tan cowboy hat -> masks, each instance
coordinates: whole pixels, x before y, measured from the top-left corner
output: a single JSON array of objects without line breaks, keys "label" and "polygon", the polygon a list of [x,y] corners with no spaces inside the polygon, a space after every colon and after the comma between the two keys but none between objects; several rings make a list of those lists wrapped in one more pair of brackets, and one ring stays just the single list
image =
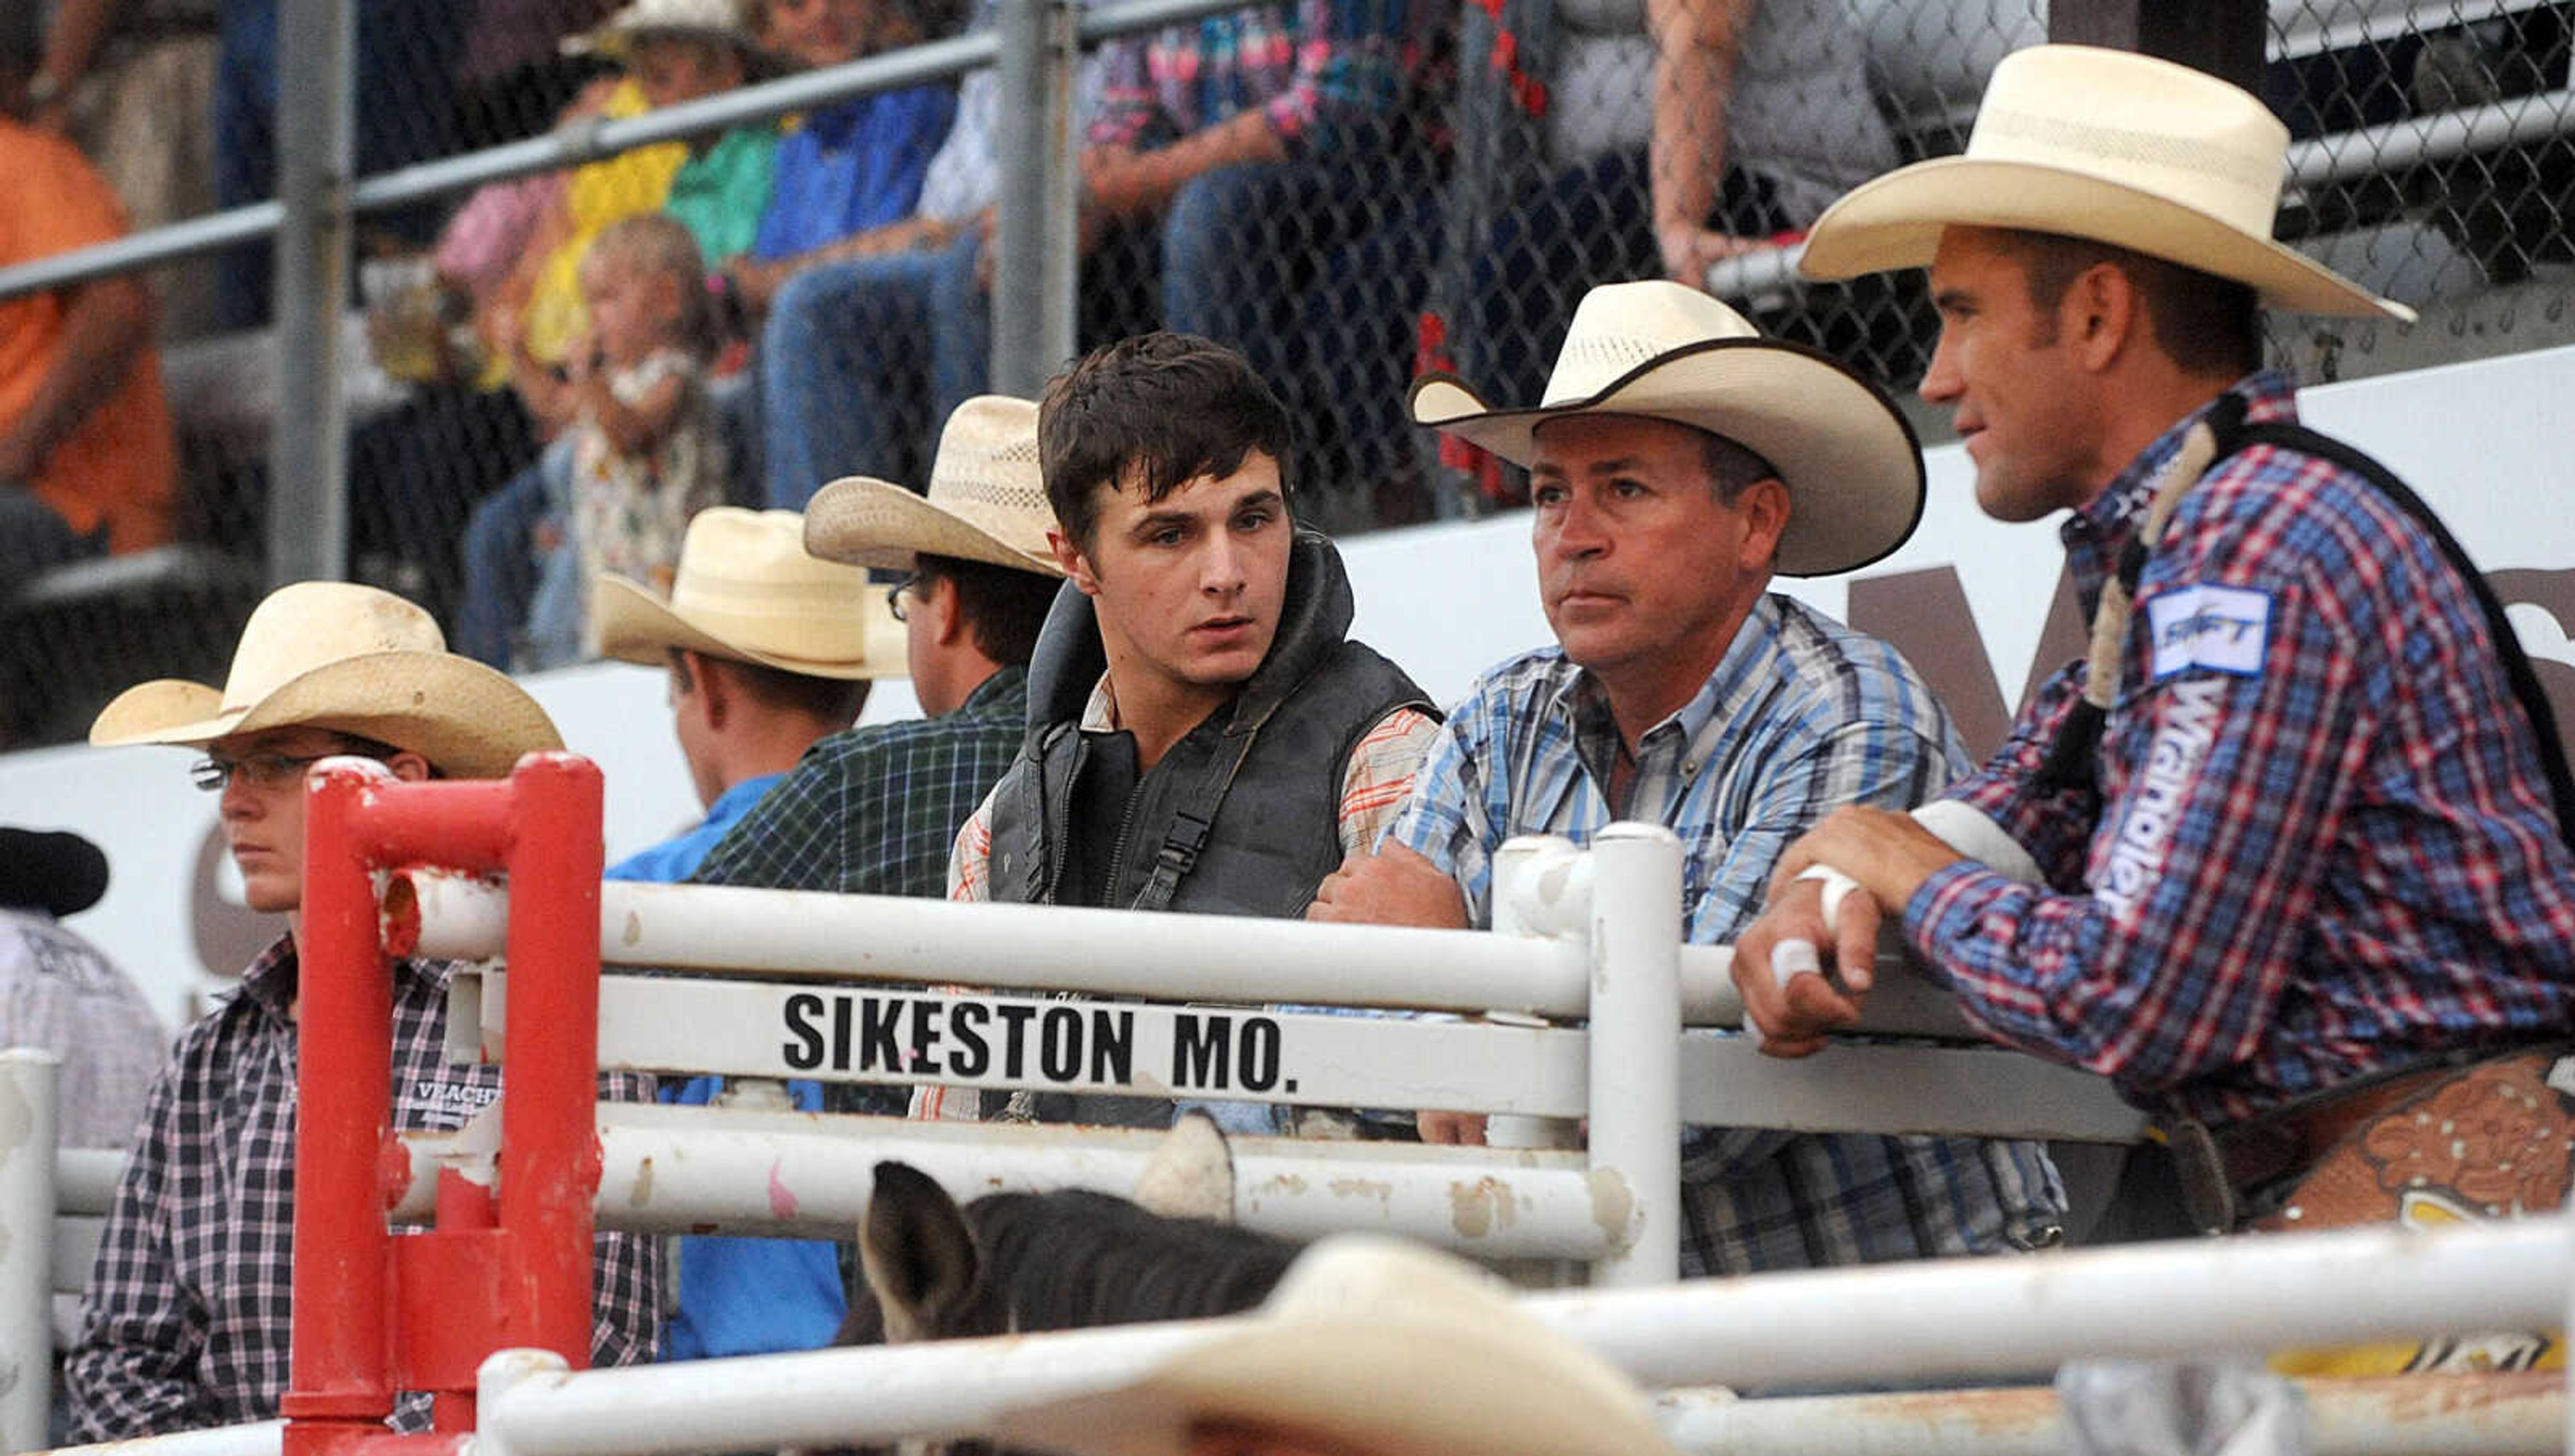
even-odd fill
[{"label": "tan cowboy hat", "polygon": [[745,24],[740,0],[635,0],[588,32],[565,38],[558,47],[565,55],[599,55],[623,62],[637,38],[643,36],[693,36],[732,44],[754,60],[769,60]]},{"label": "tan cowboy hat", "polygon": [[818,560],[804,551],[805,520],[799,513],[716,507],[703,510],[690,522],[668,602],[643,584],[615,575],[601,575],[593,605],[603,655],[626,662],[660,667],[673,648],[814,677],[840,680],[899,678],[907,673],[906,637],[884,598],[861,569]]},{"label": "tan cowboy hat", "polygon": [[507,676],[448,651],[437,623],[416,605],[373,587],[310,581],[279,588],[258,605],[246,625],[222,689],[180,680],[158,680],[124,691],[100,713],[89,733],[94,745],[162,743],[197,747],[224,736],[290,727],[308,727],[363,736],[417,752],[450,776],[477,778],[505,776],[527,752],[562,748],[560,736],[544,710]]},{"label": "tan cowboy hat", "polygon": [[1785,576],[1821,576],[1853,570],[1890,554],[1910,536],[1924,508],[1925,470],[1913,429],[1881,391],[1839,361],[1806,346],[1763,338],[1752,325],[1720,301],[1676,282],[1646,281],[1595,286],[1578,305],[1538,408],[1494,409],[1461,380],[1440,373],[1418,379],[1409,394],[1412,417],[1523,467],[1534,464],[1536,427],[1556,418],[1580,414],[1637,416],[1679,423],[1718,435],[1757,453],[1772,466],[1792,497],[1791,517],[1777,548],[1774,570]]},{"label": "tan cowboy hat", "polygon": [[827,484],[807,505],[806,549],[817,557],[880,570],[910,571],[917,553],[947,556],[1062,577],[1046,536],[1056,524],[1039,465],[1036,403],[1014,398],[983,395],[960,404],[943,429],[926,496],[885,481],[857,476]]},{"label": "tan cowboy hat", "polygon": [[1237,1423],[1327,1440],[1368,1456],[1672,1456],[1633,1382],[1591,1353],[1520,1310],[1505,1287],[1455,1258],[1381,1235],[1343,1235],[1320,1241],[1300,1255],[1242,1332],[1189,1348],[1125,1388],[1042,1404],[1005,1415],[999,1433],[1009,1442],[1080,1456],[1181,1456],[1197,1422]]},{"label": "tan cowboy hat", "polygon": [[1811,229],[1799,266],[1807,275],[1828,280],[1930,264],[1943,228],[1954,224],[2045,232],[2109,243],[2254,287],[2266,301],[2285,310],[2332,315],[2381,314],[2411,322],[2413,310],[2364,290],[2271,238],[2290,133],[2255,96],[2212,76],[2171,62],[2121,51],[2072,45],[2040,45],[2005,56],[1992,74],[1964,155],[1915,163],[1859,186],[1831,206]]}]

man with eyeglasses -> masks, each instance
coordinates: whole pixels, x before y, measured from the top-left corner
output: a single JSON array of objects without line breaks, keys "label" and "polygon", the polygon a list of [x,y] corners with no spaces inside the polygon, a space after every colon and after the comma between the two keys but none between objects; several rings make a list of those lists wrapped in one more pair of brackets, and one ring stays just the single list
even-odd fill
[{"label": "man with eyeglasses", "polygon": [[[960,405],[943,432],[926,495],[865,477],[834,482],[815,496],[806,511],[805,548],[815,557],[904,576],[889,589],[890,606],[906,633],[906,663],[924,719],[852,728],[821,739],[706,856],[692,882],[933,897],[943,894],[950,844],[959,827],[1005,770],[1025,730],[1028,662],[1062,576],[1046,546],[1054,520],[1038,469],[1034,403],[986,395]],[[901,1112],[907,1099],[900,1088],[836,1087],[835,1110]]]},{"label": "man with eyeglasses", "polygon": [[[135,687],[106,707],[90,734],[98,745],[160,743],[203,748],[193,781],[220,796],[220,823],[252,909],[287,915],[287,931],[245,971],[237,992],[185,1032],[154,1086],[99,1244],[77,1343],[63,1366],[75,1441],[99,1442],[274,1418],[289,1376],[299,963],[297,918],[304,878],[304,780],[310,765],[333,754],[374,758],[398,779],[502,777],[524,753],[562,747],[545,711],[503,675],[447,652],[437,624],[416,606],[374,588],[308,582],[279,589],[252,614],[222,687],[166,680]],[[409,957],[394,962],[392,1119],[396,1130],[455,1131],[500,1094],[498,1066],[451,1064],[444,1047],[451,962]],[[652,1243],[629,1233],[599,1236],[592,1363],[606,1366],[650,1359],[658,1305]],[[426,1429],[430,1399],[417,1391],[400,1398],[390,1418],[398,1430]],[[649,1094],[649,1080],[629,1074],[604,1079],[603,1095],[633,1099]]]}]

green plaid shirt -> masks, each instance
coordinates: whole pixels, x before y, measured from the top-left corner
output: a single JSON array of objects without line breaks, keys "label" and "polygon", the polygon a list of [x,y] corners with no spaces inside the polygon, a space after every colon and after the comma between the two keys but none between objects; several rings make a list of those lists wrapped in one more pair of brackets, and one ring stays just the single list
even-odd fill
[{"label": "green plaid shirt", "polygon": [[691,882],[774,888],[939,897],[944,895],[948,860],[956,832],[1010,765],[1026,730],[1027,673],[1015,665],[994,673],[956,711],[936,718],[854,728],[821,739],[707,855]]}]

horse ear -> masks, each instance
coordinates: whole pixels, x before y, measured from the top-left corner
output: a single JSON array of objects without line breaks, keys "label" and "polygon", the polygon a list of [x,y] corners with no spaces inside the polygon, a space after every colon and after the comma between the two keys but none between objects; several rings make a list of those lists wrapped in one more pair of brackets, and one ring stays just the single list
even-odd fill
[{"label": "horse ear", "polygon": [[860,1228],[860,1247],[863,1272],[883,1311],[887,1343],[904,1343],[937,1337],[945,1322],[967,1303],[980,1278],[980,1256],[962,1210],[938,1182],[909,1164],[890,1160],[876,1163],[873,1193]]},{"label": "horse ear", "polygon": [[1185,1113],[1163,1140],[1137,1184],[1133,1201],[1149,1211],[1168,1217],[1191,1218],[1230,1224],[1235,1221],[1235,1171],[1229,1140],[1214,1119],[1201,1109]]}]

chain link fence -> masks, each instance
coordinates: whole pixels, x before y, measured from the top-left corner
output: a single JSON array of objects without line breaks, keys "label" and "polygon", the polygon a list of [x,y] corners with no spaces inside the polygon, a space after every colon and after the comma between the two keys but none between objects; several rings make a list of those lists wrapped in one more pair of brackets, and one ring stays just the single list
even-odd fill
[{"label": "chain link fence", "polygon": [[[1960,149],[1992,63],[2048,32],[2043,0],[1310,0],[1223,14],[1109,42],[1085,60],[1075,110],[1082,184],[1077,340],[1085,347],[1152,326],[1187,328],[1244,348],[1287,401],[1301,431],[1295,471],[1307,517],[1342,533],[1515,506],[1519,482],[1404,425],[1404,386],[1421,369],[1447,369],[1498,404],[1534,403],[1575,302],[1594,283],[1661,274],[1703,281],[1769,333],[1827,349],[1902,394],[1918,379],[1935,329],[1917,276],[1808,286],[1790,268],[1798,235],[1839,191],[1896,163]],[[350,571],[429,605],[461,649],[523,669],[579,657],[583,568],[653,569],[649,543],[587,539],[578,527],[582,387],[675,351],[703,394],[688,499],[798,508],[826,480],[863,473],[922,487],[946,410],[989,387],[1003,96],[991,71],[810,109],[805,115],[360,219],[346,339]],[[2272,5],[2263,91],[2297,138],[2282,233],[2373,288],[2425,309],[2420,328],[2283,320],[2274,351],[2312,380],[2575,341],[2567,200],[2575,191],[2568,1],[2288,0]],[[215,678],[265,575],[274,369],[265,244],[158,271],[160,363],[178,466],[148,547],[0,581],[0,746],[71,739],[113,691],[152,676]],[[771,76],[992,26],[972,0],[356,0],[356,158],[362,175],[672,104]],[[26,115],[82,144],[143,226],[267,196],[275,177],[276,0],[55,1]],[[659,292],[641,344],[595,326],[584,290],[674,271],[625,219],[663,212],[685,224],[687,286]],[[69,57],[63,19],[92,8],[109,18],[104,44]]]}]

